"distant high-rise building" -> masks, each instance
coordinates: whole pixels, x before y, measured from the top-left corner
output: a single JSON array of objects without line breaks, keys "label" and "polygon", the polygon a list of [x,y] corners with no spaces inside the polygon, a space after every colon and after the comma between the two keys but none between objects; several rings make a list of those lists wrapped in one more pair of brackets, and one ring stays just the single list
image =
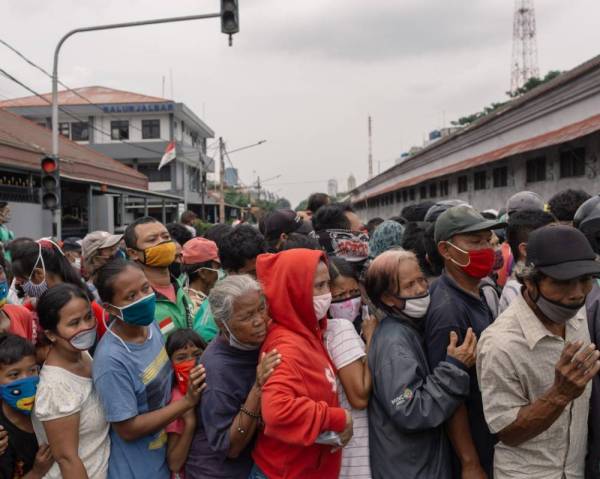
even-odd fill
[{"label": "distant high-rise building", "polygon": [[330,179],[327,184],[328,194],[329,196],[333,198],[337,197],[338,189],[338,184],[336,179]]},{"label": "distant high-rise building", "polygon": [[238,185],[239,180],[238,176],[238,172],[237,168],[229,167],[224,169],[224,177],[225,185],[229,187],[233,187]]},{"label": "distant high-rise building", "polygon": [[356,180],[355,176],[351,173],[347,180],[347,191],[349,192],[355,189],[356,187]]}]

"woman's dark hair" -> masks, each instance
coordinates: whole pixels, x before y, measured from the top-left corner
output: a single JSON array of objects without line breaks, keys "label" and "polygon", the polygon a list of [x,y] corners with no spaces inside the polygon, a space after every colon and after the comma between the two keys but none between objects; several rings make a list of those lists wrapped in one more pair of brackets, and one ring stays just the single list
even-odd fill
[{"label": "woman's dark hair", "polygon": [[[86,293],[89,300],[93,297],[86,287],[81,277],[62,252],[54,243],[43,239],[38,242],[23,241],[12,253],[12,275],[26,278],[30,276],[35,267],[40,268],[44,267],[45,271],[54,274],[64,282],[76,286]],[[39,261],[40,249],[43,261]]]},{"label": "woman's dark hair", "polygon": [[37,304],[37,311],[40,324],[44,330],[55,331],[60,320],[60,311],[72,298],[79,298],[89,302],[89,298],[82,288],[69,283],[62,283],[49,289],[42,295]]},{"label": "woman's dark hair", "polygon": [[192,239],[193,237],[192,233],[182,224],[178,223],[170,223],[166,225],[166,227],[172,239],[173,239],[182,246],[188,241]]},{"label": "woman's dark hair", "polygon": [[0,336],[0,365],[5,366],[11,365],[19,361],[25,357],[32,356],[35,358],[36,354],[34,345],[22,337],[8,333],[2,333]]},{"label": "woman's dark hair", "polygon": [[112,303],[115,293],[113,285],[116,277],[129,267],[140,269],[142,268],[138,263],[121,258],[117,258],[110,261],[103,266],[96,272],[96,276],[94,280],[94,284],[98,291],[99,296],[104,303]]},{"label": "woman's dark hair", "polygon": [[345,213],[348,212],[355,212],[349,204],[335,203],[337,204],[329,204],[321,207],[312,217],[312,224],[315,231],[320,231],[332,229],[339,229],[346,230],[350,229],[350,222]]},{"label": "woman's dark hair", "polygon": [[409,205],[403,208],[401,212],[401,216],[408,222],[419,222],[424,221],[426,215],[428,210],[435,204],[435,202],[428,200],[422,202],[414,204]]},{"label": "woman's dark hair", "polygon": [[255,228],[246,224],[242,224],[237,226],[230,232],[223,237],[220,243],[217,243],[220,258],[223,268],[229,271],[237,271],[244,267],[246,261],[254,259],[259,255],[266,252],[267,246],[263,235]]},{"label": "woman's dark hair", "polygon": [[354,279],[358,282],[359,281],[359,277],[356,270],[354,266],[344,258],[336,257],[328,257],[328,265],[330,280],[333,281],[339,277],[346,277]]},{"label": "woman's dark hair", "polygon": [[380,224],[384,222],[384,218],[376,217],[371,219],[367,222],[366,226],[369,236],[373,236],[372,235],[374,231]]},{"label": "woman's dark hair", "polygon": [[312,193],[309,197],[307,201],[307,210],[312,212],[313,214],[317,212],[320,208],[329,204],[330,202],[330,198],[327,194],[323,193]]},{"label": "woman's dark hair", "polygon": [[427,263],[426,254],[427,254],[424,243],[425,229],[428,224],[423,222],[408,222],[404,232],[402,248],[406,250],[414,252],[422,269],[426,274],[428,276],[434,276],[428,261]]},{"label": "woman's dark hair", "polygon": [[176,351],[185,347],[190,343],[203,351],[207,348],[206,342],[192,329],[186,328],[184,329],[179,329],[173,332],[168,338],[166,342],[165,349],[170,359]]},{"label": "woman's dark hair", "polygon": [[580,190],[566,189],[568,190],[561,191],[555,194],[548,202],[550,212],[560,221],[573,221],[575,213],[581,204],[591,197],[587,192]]},{"label": "woman's dark hair", "polygon": [[294,232],[289,234],[288,237],[284,242],[280,248],[280,251],[283,251],[293,249],[300,249],[298,248],[306,249],[317,250],[321,249],[319,244],[317,240],[306,235]]},{"label": "woman's dark hair", "polygon": [[205,232],[204,237],[209,240],[214,241],[220,250],[220,243],[225,235],[229,234],[233,230],[232,226],[226,223],[219,223],[221,224],[216,224],[212,226]]},{"label": "woman's dark hair", "polygon": [[428,267],[423,271],[428,275],[436,277],[441,275],[444,267],[444,261],[438,250],[434,237],[435,223],[430,223],[426,228],[423,237],[423,245],[427,256],[426,256]]}]

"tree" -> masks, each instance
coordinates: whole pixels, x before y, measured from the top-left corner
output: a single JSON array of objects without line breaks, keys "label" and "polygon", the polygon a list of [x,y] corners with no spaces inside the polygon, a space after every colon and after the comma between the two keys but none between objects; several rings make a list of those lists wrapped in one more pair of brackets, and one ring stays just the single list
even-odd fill
[{"label": "tree", "polygon": [[[517,98],[543,84],[554,79],[563,72],[556,70],[551,70],[542,78],[532,77],[521,87],[514,91],[505,92],[512,99]],[[484,107],[483,111],[478,112],[462,117],[450,123],[454,126],[468,126],[504,106],[509,102],[507,101],[503,102],[495,102],[488,106]]]},{"label": "tree", "polygon": [[306,199],[304,199],[296,206],[295,211],[305,211],[307,208],[308,204],[308,200]]}]

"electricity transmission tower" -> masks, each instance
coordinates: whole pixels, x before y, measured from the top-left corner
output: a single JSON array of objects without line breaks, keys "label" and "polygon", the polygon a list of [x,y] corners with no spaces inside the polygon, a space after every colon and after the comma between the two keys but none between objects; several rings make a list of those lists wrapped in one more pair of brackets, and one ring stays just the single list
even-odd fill
[{"label": "electricity transmission tower", "polygon": [[539,77],[539,73],[537,53],[536,28],[534,4],[533,0],[515,0],[515,7],[513,25],[513,42],[511,72],[511,91],[514,91],[521,87],[532,77]]}]

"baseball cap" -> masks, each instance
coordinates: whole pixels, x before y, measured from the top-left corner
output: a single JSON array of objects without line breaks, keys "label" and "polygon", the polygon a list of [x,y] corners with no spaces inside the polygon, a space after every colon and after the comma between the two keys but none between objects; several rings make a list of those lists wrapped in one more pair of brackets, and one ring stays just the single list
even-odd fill
[{"label": "baseball cap", "polygon": [[268,239],[276,239],[283,233],[288,234],[294,232],[303,226],[303,220],[296,212],[290,209],[278,209],[267,214],[259,225],[259,228],[262,234]]},{"label": "baseball cap", "polygon": [[507,202],[506,208],[508,216],[515,211],[534,210],[544,211],[545,207],[544,200],[536,193],[529,191],[520,191],[509,198]]},{"label": "baseball cap", "polygon": [[596,259],[596,255],[584,234],[575,228],[567,225],[551,224],[535,230],[530,234],[527,244],[527,254],[526,265],[535,267],[545,275],[558,280],[570,280],[585,275],[595,275],[600,274],[600,263]]},{"label": "baseball cap", "polygon": [[436,221],[435,225],[434,236],[435,242],[437,243],[451,239],[454,235],[472,233],[500,228],[506,226],[506,224],[497,220],[489,220],[484,218],[480,213],[470,206],[463,205],[450,208],[441,214]]},{"label": "baseball cap", "polygon": [[123,235],[115,235],[105,231],[94,231],[85,236],[81,242],[82,254],[83,258],[89,258],[100,249],[111,247],[117,245],[121,240]]},{"label": "baseball cap", "polygon": [[441,214],[448,209],[455,206],[468,205],[468,203],[462,200],[456,199],[452,199],[450,200],[443,200],[436,203],[430,207],[425,215],[424,220],[426,222],[434,223]]},{"label": "baseball cap", "polygon": [[205,238],[197,237],[186,242],[182,250],[182,254],[183,264],[188,264],[186,265],[204,263],[210,261],[219,261],[219,252],[216,243]]}]

